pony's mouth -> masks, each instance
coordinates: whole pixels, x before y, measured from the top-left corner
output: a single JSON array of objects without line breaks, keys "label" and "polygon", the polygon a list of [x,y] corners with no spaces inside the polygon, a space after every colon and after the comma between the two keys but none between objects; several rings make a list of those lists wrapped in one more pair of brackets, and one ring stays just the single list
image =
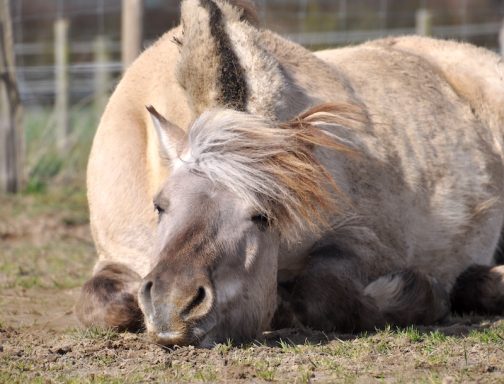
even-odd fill
[{"label": "pony's mouth", "polygon": [[150,337],[155,343],[166,347],[177,346],[182,346],[193,345],[207,347],[212,345],[209,335],[214,329],[216,325],[215,322],[210,319],[206,319],[198,324],[194,324],[191,326],[184,327],[186,331],[166,330],[159,331],[151,329],[148,333]]}]

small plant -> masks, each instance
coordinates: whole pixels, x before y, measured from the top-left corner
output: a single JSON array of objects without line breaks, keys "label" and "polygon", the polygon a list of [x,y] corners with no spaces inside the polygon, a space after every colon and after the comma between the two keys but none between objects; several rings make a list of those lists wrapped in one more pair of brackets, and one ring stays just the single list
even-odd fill
[{"label": "small plant", "polygon": [[266,381],[273,381],[275,377],[275,371],[270,369],[265,369],[263,370],[258,370],[256,373],[258,377]]},{"label": "small plant", "polygon": [[300,353],[301,351],[301,346],[295,344],[291,341],[289,340],[279,339],[278,344],[283,353]]},{"label": "small plant", "polygon": [[218,344],[215,346],[215,350],[219,352],[222,355],[227,354],[233,347],[233,342],[232,340],[228,338],[225,343]]},{"label": "small plant", "polygon": [[481,330],[474,330],[469,333],[468,337],[476,340],[482,343],[488,344],[493,343],[504,344],[504,337],[499,330],[495,329],[485,329]]},{"label": "small plant", "polygon": [[432,331],[426,336],[425,341],[430,344],[435,345],[437,345],[446,342],[448,338],[446,335],[438,330],[434,330],[436,331]]},{"label": "small plant", "polygon": [[422,341],[422,336],[419,330],[413,326],[410,326],[401,331],[400,334],[403,334],[409,341],[413,343],[417,343]]},{"label": "small plant", "polygon": [[87,328],[81,329],[83,328],[76,328],[71,331],[71,335],[78,340],[102,340],[100,341],[109,340],[116,340],[119,335],[117,331],[111,328],[105,328],[96,326],[92,326]]},{"label": "small plant", "polygon": [[310,383],[312,376],[313,378],[313,374],[312,370],[308,369],[303,369],[301,372],[299,377],[297,378],[296,383],[305,384],[306,384]]},{"label": "small plant", "polygon": [[261,379],[267,381],[273,381],[275,378],[275,372],[274,368],[272,368],[268,362],[264,361],[260,361],[255,364],[256,371],[256,375]]},{"label": "small plant", "polygon": [[217,379],[217,374],[215,370],[209,368],[207,369],[198,371],[194,376],[197,380],[205,382],[215,382]]}]

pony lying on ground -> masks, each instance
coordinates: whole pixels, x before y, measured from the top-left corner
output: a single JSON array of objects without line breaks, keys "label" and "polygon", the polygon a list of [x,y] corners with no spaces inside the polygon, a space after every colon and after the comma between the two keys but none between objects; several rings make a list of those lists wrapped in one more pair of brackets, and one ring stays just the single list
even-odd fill
[{"label": "pony lying on ground", "polygon": [[450,311],[504,313],[504,267],[493,267],[504,220],[504,173],[503,150],[504,110],[504,63],[496,54],[466,44],[415,37],[391,38],[348,48],[312,53],[258,26],[251,7],[222,0],[185,0],[182,4],[182,28],[171,31],[137,60],[118,86],[104,114],[94,142],[88,169],[88,187],[92,229],[99,256],[93,277],[84,285],[76,310],[81,322],[133,330],[145,327],[160,344],[210,344],[230,338],[236,341],[249,340],[268,328],[305,326],[330,331],[360,331],[388,325],[429,324],[443,319]]}]

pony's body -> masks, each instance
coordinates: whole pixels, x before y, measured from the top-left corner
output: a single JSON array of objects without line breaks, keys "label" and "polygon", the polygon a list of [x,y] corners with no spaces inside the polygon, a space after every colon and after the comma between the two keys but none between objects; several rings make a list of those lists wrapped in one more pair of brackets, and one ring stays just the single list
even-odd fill
[{"label": "pony's body", "polygon": [[[390,311],[414,313],[413,306],[431,305],[433,314],[400,318],[394,314],[384,320],[399,323],[435,321],[446,314],[446,299],[460,274],[473,264],[492,266],[504,219],[503,193],[504,65],[496,55],[469,45],[415,37],[386,39],[353,47],[319,52],[314,55],[268,31],[259,31],[233,19],[231,11],[219,2],[222,11],[229,19],[226,30],[245,74],[249,94],[244,103],[235,108],[276,121],[288,121],[308,108],[324,103],[357,105],[359,118],[351,124],[321,125],[356,153],[350,154],[325,148],[315,149],[316,159],[329,171],[345,198],[340,211],[331,217],[331,226],[317,232],[306,231],[299,240],[281,242],[278,253],[278,282],[287,306],[302,323],[325,328],[328,322],[310,314],[323,307],[326,291],[342,289],[341,307],[363,308],[351,328],[352,318],[334,322],[343,329],[371,328],[382,323],[382,314]],[[156,216],[151,203],[170,170],[160,159],[157,138],[143,105],[154,104],[168,120],[186,130],[191,120],[209,108],[220,107],[217,94],[225,89],[201,90],[207,76],[198,72],[206,58],[191,57],[198,50],[188,48],[180,54],[171,39],[181,32],[177,28],[164,36],[132,65],[113,95],[100,124],[89,163],[88,182],[92,229],[99,255],[94,277],[86,287],[80,317],[85,322],[130,327],[136,293],[141,279],[152,273],[163,256],[156,247]],[[107,278],[120,282],[118,291],[131,295],[126,311],[102,308],[109,300],[120,306],[125,298],[114,293],[94,294]],[[406,303],[400,292],[401,288],[416,298]],[[186,31],[187,45],[200,44]],[[291,320],[275,320],[281,325],[296,324]],[[355,298],[346,296],[355,290]]]},{"label": "pony's body", "polygon": [[[346,129],[342,135],[355,145],[362,157],[350,161],[338,158],[327,168],[338,170],[336,178],[352,201],[350,226],[363,227],[380,241],[368,251],[375,252],[368,267],[371,281],[385,272],[403,267],[415,267],[437,278],[449,289],[459,274],[471,263],[492,264],[502,225],[503,170],[502,161],[504,78],[498,75],[504,68],[498,57],[470,46],[419,38],[401,38],[373,42],[361,46],[322,52],[318,55],[339,70],[351,84],[353,96],[363,106],[371,121],[360,129]],[[467,58],[457,67],[452,60],[442,62],[442,52],[464,51]],[[470,67],[475,68],[485,54],[489,60],[471,77]],[[352,236],[357,244],[362,242],[362,233]],[[444,76],[443,68],[451,69],[450,75]],[[358,263],[365,266],[368,256]],[[430,56],[441,58],[433,63]],[[417,47],[417,52],[412,53],[412,46]]]}]

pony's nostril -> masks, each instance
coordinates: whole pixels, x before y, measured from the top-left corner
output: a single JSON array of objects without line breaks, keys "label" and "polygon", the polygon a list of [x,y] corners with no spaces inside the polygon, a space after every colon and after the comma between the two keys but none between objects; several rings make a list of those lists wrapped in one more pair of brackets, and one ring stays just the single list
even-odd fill
[{"label": "pony's nostril", "polygon": [[199,287],[197,293],[197,294],[194,299],[194,305],[196,306],[200,304],[205,299],[206,293],[205,289],[203,287]]},{"label": "pony's nostril", "polygon": [[151,297],[151,293],[153,285],[153,281],[149,281],[145,283],[142,290],[142,295],[144,302],[149,303],[152,301]]},{"label": "pony's nostril", "polygon": [[199,307],[204,303],[207,296],[206,290],[204,287],[200,286],[197,290],[197,292],[189,303],[180,313],[182,318],[192,317],[202,311],[198,311]]}]

